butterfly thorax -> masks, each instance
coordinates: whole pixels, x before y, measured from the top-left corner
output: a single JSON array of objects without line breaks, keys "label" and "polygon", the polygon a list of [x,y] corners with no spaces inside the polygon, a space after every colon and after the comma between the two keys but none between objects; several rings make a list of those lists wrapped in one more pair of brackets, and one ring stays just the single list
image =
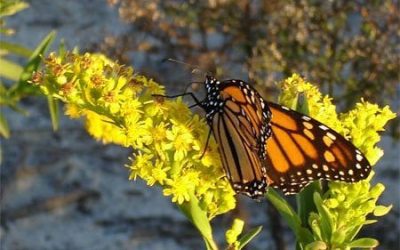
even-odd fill
[{"label": "butterfly thorax", "polygon": [[220,86],[221,82],[215,78],[210,76],[207,76],[205,82],[205,87],[207,92],[206,97],[201,103],[201,107],[205,110],[206,114],[206,118],[208,123],[211,124],[213,119],[214,115],[219,112],[223,112],[224,104],[225,106],[225,101],[221,98],[220,93]]}]

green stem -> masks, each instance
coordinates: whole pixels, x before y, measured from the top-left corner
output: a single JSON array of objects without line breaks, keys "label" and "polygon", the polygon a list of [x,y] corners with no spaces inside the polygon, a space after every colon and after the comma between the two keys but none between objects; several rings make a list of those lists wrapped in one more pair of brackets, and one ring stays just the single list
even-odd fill
[{"label": "green stem", "polygon": [[59,127],[59,105],[58,100],[49,95],[50,96],[47,96],[48,105],[51,118],[53,129],[53,131],[57,131]]},{"label": "green stem", "polygon": [[198,200],[194,193],[190,193],[190,200],[178,205],[183,213],[192,223],[198,230],[201,234],[204,240],[207,250],[218,250],[218,246],[213,239],[211,225],[207,215],[207,212],[202,209],[201,208]]},{"label": "green stem", "polygon": [[204,237],[203,238],[203,239],[205,243],[207,250],[218,250],[218,246],[217,245],[214,241],[213,239],[208,239]]}]

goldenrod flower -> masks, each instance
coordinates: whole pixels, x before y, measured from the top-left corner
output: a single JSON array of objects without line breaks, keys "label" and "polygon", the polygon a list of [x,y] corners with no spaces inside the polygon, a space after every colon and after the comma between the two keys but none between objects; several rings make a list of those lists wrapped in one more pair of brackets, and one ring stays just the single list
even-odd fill
[{"label": "goldenrod flower", "polygon": [[181,204],[190,200],[191,194],[195,195],[202,208],[210,219],[219,214],[224,213],[234,208],[235,204],[234,193],[229,183],[224,176],[215,141],[211,140],[205,156],[201,159],[209,129],[204,119],[192,113],[186,104],[182,102],[182,98],[171,100],[153,96],[155,94],[164,94],[164,87],[154,81],[134,72],[132,68],[120,65],[101,55],[87,53],[83,55],[68,53],[58,56],[53,53],[45,60],[45,71],[36,73],[35,84],[39,85],[43,92],[67,103],[66,114],[74,118],[83,117],[88,131],[93,137],[106,143],[114,143],[133,148],[137,152],[130,167],[131,173],[129,178],[134,179],[138,177],[146,181],[148,185],[160,185],[164,190],[164,195],[172,196],[172,201]]},{"label": "goldenrod flower", "polygon": [[76,105],[72,104],[69,104],[65,105],[65,114],[70,117],[75,119],[81,117],[82,115],[81,111]]},{"label": "goldenrod flower", "polygon": [[161,184],[162,186],[168,179],[168,170],[170,170],[170,167],[165,167],[165,163],[164,165],[161,161],[156,161],[156,162],[152,170],[151,176],[154,178],[153,181],[148,181],[148,183],[150,186],[157,182]]},{"label": "goldenrod flower", "polygon": [[168,131],[167,130],[166,136],[169,141],[170,141],[169,146],[169,148],[173,148],[175,149],[174,158],[175,161],[180,161],[184,159],[187,155],[188,151],[192,149],[192,144],[194,139],[192,134],[188,127],[182,124],[177,123],[176,121],[172,120],[172,129]]},{"label": "goldenrod flower", "polygon": [[164,189],[163,194],[164,192],[164,195],[168,196],[172,195],[172,201],[181,204],[186,201],[189,201],[190,197],[190,193],[194,193],[194,188],[198,183],[199,181],[197,173],[193,172],[189,172],[189,173],[180,176],[176,178],[171,180],[167,180],[167,183],[168,187]]},{"label": "goldenrod flower", "polygon": [[227,230],[225,234],[227,243],[230,247],[230,249],[238,249],[238,246],[239,242],[237,241],[238,237],[242,232],[244,227],[244,223],[242,220],[238,219],[234,219],[231,229]]},{"label": "goldenrod flower", "polygon": [[[151,175],[152,169],[153,168],[152,164],[152,160],[154,157],[154,155],[146,153],[142,154],[140,151],[138,154],[136,154],[132,164],[130,167],[131,170],[130,179],[136,179],[138,175],[139,176],[141,177],[143,176],[147,176]],[[154,184],[153,182],[152,185]]]}]

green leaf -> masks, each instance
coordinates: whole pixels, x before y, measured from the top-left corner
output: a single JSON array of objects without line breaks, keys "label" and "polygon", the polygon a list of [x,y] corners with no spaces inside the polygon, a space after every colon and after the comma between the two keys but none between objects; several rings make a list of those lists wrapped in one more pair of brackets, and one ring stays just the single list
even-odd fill
[{"label": "green leaf", "polygon": [[299,227],[301,227],[301,223],[300,219],[287,201],[281,197],[279,195],[274,189],[270,188],[269,187],[265,195],[267,199],[271,202],[278,211],[285,219],[289,225],[289,226],[294,232]]},{"label": "green leaf", "polygon": [[361,238],[351,242],[348,246],[348,247],[353,248],[374,248],[378,246],[379,244],[379,243],[376,239],[370,238]]},{"label": "green leaf", "polygon": [[64,39],[61,39],[58,51],[59,57],[64,57],[67,52]]},{"label": "green leaf", "polygon": [[299,93],[296,97],[296,101],[294,105],[295,105],[294,110],[296,110],[296,111],[306,115],[309,115],[309,110],[308,101],[304,93]]},{"label": "green leaf", "polygon": [[321,184],[319,181],[314,181],[314,182],[305,187],[301,192],[296,195],[296,200],[298,212],[298,214],[301,220],[303,226],[308,226],[308,219],[310,215],[311,212],[316,212],[317,210],[316,206],[315,206],[313,198],[313,194],[316,192],[321,193],[322,189]]},{"label": "green leaf", "polygon": [[304,246],[308,244],[314,240],[314,238],[312,232],[308,229],[304,227],[300,227],[296,233],[295,232],[297,239],[297,245],[300,245],[302,250],[303,248],[304,250]]},{"label": "green leaf", "polygon": [[213,239],[212,233],[212,229],[209,221],[207,215],[206,211],[202,210],[196,197],[193,193],[190,193],[190,200],[179,205],[178,205],[181,210],[185,215],[195,226],[201,234],[206,243],[207,249],[218,249]]},{"label": "green leaf", "polygon": [[345,243],[349,241],[346,241],[347,237],[347,232],[348,228],[343,228],[343,230],[337,230],[333,231],[330,243],[332,245],[343,245],[341,244]]},{"label": "green leaf", "polygon": [[351,228],[350,228],[347,230],[346,241],[349,242],[353,240],[357,235],[358,234],[362,227],[362,225],[358,225],[360,226],[355,226]]},{"label": "green leaf", "polygon": [[47,99],[50,113],[52,124],[53,130],[56,131],[58,130],[59,126],[59,105],[58,100],[55,99],[51,96],[47,96]]},{"label": "green leaf", "polygon": [[296,110],[297,109],[298,103],[299,94],[297,93],[295,97],[292,101],[290,107],[292,110]]},{"label": "green leaf", "polygon": [[259,227],[254,228],[244,235],[238,240],[239,244],[238,248],[239,250],[246,246],[251,240],[261,232],[262,228],[262,226],[257,226]]},{"label": "green leaf", "polygon": [[11,98],[8,94],[8,90],[0,81],[0,108],[2,105],[7,106],[15,111],[19,112],[22,114],[26,115],[27,113],[26,111],[19,107],[16,99],[15,98]]},{"label": "green leaf", "polygon": [[391,209],[393,205],[385,206],[381,205],[377,205],[374,210],[373,212],[374,216],[383,216],[387,214]]},{"label": "green leaf", "polygon": [[0,8],[0,18],[2,18],[6,16],[10,16],[15,14],[29,7],[29,4],[19,1],[1,1]]},{"label": "green leaf", "polygon": [[321,235],[325,241],[329,241],[331,237],[332,233],[333,224],[332,217],[329,211],[323,205],[323,201],[320,194],[316,191],[313,196],[314,196],[314,204],[315,204],[319,214],[321,217],[320,221],[321,227]]},{"label": "green leaf", "polygon": [[305,247],[305,250],[323,250],[328,249],[328,247],[326,243],[322,241],[315,241],[309,244]]},{"label": "green leaf", "polygon": [[274,190],[272,188],[268,188],[267,192],[266,192],[265,196],[274,206],[286,221],[291,229],[295,234],[298,240],[304,243],[308,243],[312,241],[312,236],[311,232],[307,229],[301,226],[301,220],[293,209],[288,202],[284,199]]},{"label": "green leaf", "polygon": [[377,220],[370,219],[372,220],[367,220],[361,225],[366,225],[373,224],[379,221]]},{"label": "green leaf", "polygon": [[4,112],[0,112],[0,135],[1,135],[6,138],[9,138],[10,136],[10,132],[9,128],[8,123],[3,113]]},{"label": "green leaf", "polygon": [[11,29],[5,28],[3,27],[2,29],[1,24],[2,24],[0,19],[0,33],[7,35],[13,34],[15,32]]},{"label": "green leaf", "polygon": [[3,77],[9,79],[9,80],[18,81],[20,76],[23,71],[23,68],[19,65],[6,59],[2,58],[0,58],[0,77]]},{"label": "green leaf", "polygon": [[309,221],[308,223],[310,226],[313,233],[314,239],[321,240],[322,240],[321,231],[320,227],[319,226],[319,215],[316,213],[311,213],[309,217]]},{"label": "green leaf", "polygon": [[4,41],[0,41],[0,49],[14,54],[28,58],[29,58],[32,53],[33,52],[29,49],[25,47],[18,44],[8,42]]},{"label": "green leaf", "polygon": [[10,90],[10,95],[16,95],[20,96],[34,94],[39,93],[38,88],[35,87],[28,83],[28,81],[31,77],[33,72],[37,70],[41,62],[41,57],[48,49],[55,37],[56,33],[52,31],[45,37],[31,55],[28,62],[20,76],[18,83]]},{"label": "green leaf", "polygon": [[7,93],[7,89],[1,82],[0,80],[0,96],[3,95],[5,95]]}]

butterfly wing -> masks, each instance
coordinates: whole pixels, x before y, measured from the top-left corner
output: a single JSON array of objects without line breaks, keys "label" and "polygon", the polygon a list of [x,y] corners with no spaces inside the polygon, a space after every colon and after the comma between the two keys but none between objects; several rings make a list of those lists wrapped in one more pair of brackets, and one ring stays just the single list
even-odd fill
[{"label": "butterfly wing", "polygon": [[226,174],[234,189],[238,193],[242,193],[252,198],[256,198],[262,195],[265,191],[267,184],[266,168],[259,154],[265,152],[265,147],[260,147],[262,138],[267,136],[269,129],[268,125],[269,121],[270,112],[261,97],[252,88],[242,81],[235,83],[235,80],[226,81],[221,84],[220,97],[224,104],[221,112],[217,112],[213,117],[211,127],[214,135],[218,144],[222,161]]},{"label": "butterfly wing", "polygon": [[363,154],[351,143],[338,133],[316,120],[280,105],[268,102],[268,105],[272,113],[271,125],[272,131],[272,136],[267,140],[266,147],[266,154],[267,174],[271,181],[271,186],[281,189],[286,194],[291,194],[296,193],[313,181],[319,179],[336,180],[348,182],[356,182],[367,177],[371,170],[371,166]]}]

